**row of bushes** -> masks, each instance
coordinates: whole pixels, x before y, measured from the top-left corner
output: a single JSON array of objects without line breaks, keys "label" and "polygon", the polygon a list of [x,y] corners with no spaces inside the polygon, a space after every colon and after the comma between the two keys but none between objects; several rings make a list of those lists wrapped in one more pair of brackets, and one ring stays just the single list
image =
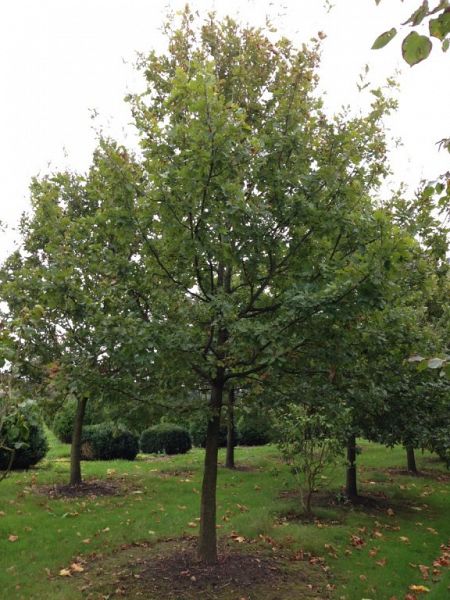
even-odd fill
[{"label": "row of bushes", "polygon": [[[205,447],[207,426],[205,419],[197,419],[191,422],[187,427],[183,427],[169,423],[163,423],[147,429],[142,433],[139,441],[131,432],[105,424],[93,424],[95,415],[90,412],[88,403],[83,438],[83,459],[134,458],[139,448],[145,453],[151,453],[182,454],[191,449],[192,445],[199,447]],[[254,414],[239,418],[235,434],[235,443],[250,446],[263,445],[271,441],[271,432],[267,420]],[[59,410],[54,419],[52,429],[59,440],[65,443],[70,443],[76,407],[74,402],[68,402]],[[227,442],[227,427],[222,423],[219,434],[219,447],[225,447]]]}]

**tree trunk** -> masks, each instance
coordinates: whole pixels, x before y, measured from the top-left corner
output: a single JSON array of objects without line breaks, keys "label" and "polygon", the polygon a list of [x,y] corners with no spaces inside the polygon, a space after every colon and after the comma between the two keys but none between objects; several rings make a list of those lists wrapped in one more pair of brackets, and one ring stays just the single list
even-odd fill
[{"label": "tree trunk", "polygon": [[211,394],[210,406],[212,410],[212,415],[208,423],[205,452],[204,469],[201,496],[200,526],[198,552],[198,556],[201,561],[207,564],[214,564],[218,561],[217,548],[216,519],[216,496],[218,448],[220,421],[220,413],[222,405],[223,393],[223,381],[217,381],[212,385]]},{"label": "tree trunk", "polygon": [[235,467],[235,459],[234,452],[236,440],[235,430],[234,415],[235,393],[234,388],[230,388],[228,396],[227,415],[227,438],[226,461],[225,468],[234,469]]},{"label": "tree trunk", "polygon": [[77,399],[77,408],[74,422],[74,426],[72,436],[71,453],[70,476],[70,485],[74,486],[82,484],[81,469],[81,443],[83,423],[87,401],[87,397],[83,397]]},{"label": "tree trunk", "polygon": [[356,462],[356,435],[351,435],[348,441],[347,450],[347,461],[346,484],[346,496],[350,499],[354,499],[358,497],[357,485]]},{"label": "tree trunk", "polygon": [[406,446],[407,462],[407,470],[412,473],[417,474],[418,472],[416,463],[415,456],[414,448],[411,446]]},{"label": "tree trunk", "polygon": [[312,497],[313,493],[312,491],[308,491],[306,499],[305,513],[307,517],[311,517],[313,513],[312,512]]}]

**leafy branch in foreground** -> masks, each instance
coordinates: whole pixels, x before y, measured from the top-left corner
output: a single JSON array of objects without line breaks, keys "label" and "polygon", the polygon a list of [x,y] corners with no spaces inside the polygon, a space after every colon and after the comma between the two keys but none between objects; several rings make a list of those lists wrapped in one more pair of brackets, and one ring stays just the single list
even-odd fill
[{"label": "leafy branch in foreground", "polygon": [[[418,27],[422,25],[422,29],[426,28],[426,32],[419,33],[415,28],[403,38],[401,49],[404,60],[411,66],[415,65],[429,57],[433,46],[432,38],[441,42],[441,47],[443,52],[447,51],[450,45],[450,5],[448,0],[441,0],[434,6],[430,8],[428,0],[424,0],[413,12],[406,21],[401,24],[402,27]],[[372,45],[372,49],[380,49],[384,47],[395,38],[398,32],[397,27],[393,27],[378,36]],[[380,4],[381,0],[375,0],[376,4]]]}]

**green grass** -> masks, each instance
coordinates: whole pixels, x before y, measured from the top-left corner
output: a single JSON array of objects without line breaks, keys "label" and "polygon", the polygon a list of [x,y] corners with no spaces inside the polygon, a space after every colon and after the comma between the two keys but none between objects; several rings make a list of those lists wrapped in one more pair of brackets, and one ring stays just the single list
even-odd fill
[{"label": "green grass", "polygon": [[[311,523],[282,518],[298,510],[298,501],[294,494],[281,494],[294,488],[294,480],[274,447],[237,448],[237,464],[246,468],[232,472],[220,467],[218,487],[218,516],[221,536],[236,532],[248,539],[266,535],[278,541],[289,553],[301,549],[325,558],[331,577],[334,598],[345,600],[404,598],[410,584],[423,585],[430,589],[427,598],[438,600],[447,598],[450,581],[448,569],[443,568],[434,582],[431,577],[432,563],[439,555],[440,544],[448,544],[450,537],[450,491],[445,469],[427,454],[417,456],[418,466],[428,472],[427,477],[411,477],[393,473],[386,469],[403,468],[405,458],[402,448],[387,449],[374,444],[362,443],[363,451],[359,459],[360,491],[364,494],[377,495],[384,494],[387,504],[382,508],[367,509],[342,505],[315,508],[320,521]],[[92,557],[94,553],[110,554],[122,544],[195,534],[199,505],[203,451],[194,450],[183,456],[160,458],[140,455],[135,462],[117,461],[83,463],[84,477],[121,481],[126,490],[124,495],[91,499],[51,499],[34,491],[38,485],[67,482],[69,466],[69,447],[51,438],[51,451],[39,467],[26,472],[15,473],[0,484],[0,597],[9,599],[34,598],[70,600],[84,597],[75,578],[59,577],[59,571],[69,565],[77,556]],[[338,496],[344,475],[343,466],[328,473],[327,488]],[[423,580],[418,564],[430,567],[430,580]],[[352,535],[363,539],[363,546],[352,545]],[[9,541],[9,536],[18,536],[17,541]]]}]

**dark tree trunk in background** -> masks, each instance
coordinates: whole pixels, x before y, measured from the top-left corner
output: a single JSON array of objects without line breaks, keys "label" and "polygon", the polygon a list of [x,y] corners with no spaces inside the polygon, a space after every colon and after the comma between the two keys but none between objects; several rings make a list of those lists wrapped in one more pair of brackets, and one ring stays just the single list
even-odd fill
[{"label": "dark tree trunk in background", "polygon": [[407,462],[407,470],[412,473],[417,474],[418,472],[416,463],[415,456],[414,448],[411,446],[406,446]]},{"label": "dark tree trunk in background", "polygon": [[81,447],[82,431],[85,412],[87,402],[87,398],[84,397],[77,400],[77,406],[72,436],[70,472],[70,485],[74,486],[82,484],[81,469]]},{"label": "dark tree trunk in background", "polygon": [[234,388],[230,388],[228,395],[227,416],[227,438],[226,461],[225,468],[234,469],[235,467],[235,450],[236,436],[235,431],[234,412],[235,396],[235,392]]},{"label": "dark tree trunk in background", "polygon": [[220,413],[222,405],[224,384],[222,380],[216,380],[211,389],[211,393],[210,406],[212,415],[208,423],[206,441],[203,478],[201,496],[200,521],[200,529],[198,547],[198,556],[201,561],[207,564],[212,564],[217,562],[216,507],[217,468],[219,435],[220,423]]},{"label": "dark tree trunk in background", "polygon": [[351,435],[348,441],[347,450],[347,461],[346,484],[346,496],[350,499],[354,499],[358,497],[357,484],[356,461],[356,435]]}]

